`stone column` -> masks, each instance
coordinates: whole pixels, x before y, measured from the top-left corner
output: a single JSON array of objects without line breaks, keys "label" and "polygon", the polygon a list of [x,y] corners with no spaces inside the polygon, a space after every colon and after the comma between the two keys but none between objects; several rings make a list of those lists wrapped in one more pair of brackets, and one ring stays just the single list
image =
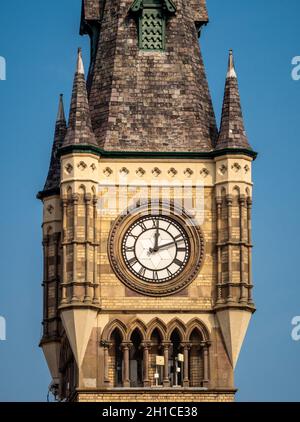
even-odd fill
[{"label": "stone column", "polygon": [[78,302],[78,297],[76,296],[74,283],[76,282],[77,274],[77,240],[78,242],[77,235],[77,221],[78,209],[79,195],[77,194],[73,194],[72,196],[73,208],[73,277],[72,284],[73,282],[72,289],[72,302]]},{"label": "stone column", "polygon": [[247,200],[247,213],[248,233],[248,289],[249,291],[248,296],[248,300],[250,304],[253,304],[252,291],[253,287],[252,272],[252,198],[248,197]]},{"label": "stone column", "polygon": [[228,292],[227,301],[229,302],[233,301],[232,288],[232,210],[233,200],[232,195],[228,195],[227,194],[226,199],[228,218]]},{"label": "stone column", "polygon": [[240,284],[240,302],[243,303],[247,303],[248,301],[248,294],[244,277],[245,273],[244,271],[245,259],[244,254],[245,256],[245,247],[244,226],[244,213],[246,202],[246,200],[245,195],[241,195],[239,199],[240,213]]},{"label": "stone column", "polygon": [[123,356],[124,366],[124,372],[123,387],[127,388],[130,387],[130,365],[129,354],[131,346],[131,343],[122,343]]},{"label": "stone column", "polygon": [[93,303],[95,304],[99,304],[100,302],[100,293],[99,289],[98,272],[98,250],[97,229],[97,206],[98,200],[96,194],[93,198],[93,244],[94,242],[93,251]]},{"label": "stone column", "polygon": [[191,344],[187,343],[183,343],[182,345],[183,349],[184,359],[184,365],[183,382],[183,386],[185,387],[189,387],[190,383],[189,376],[189,351],[191,347]]},{"label": "stone column", "polygon": [[162,343],[164,354],[164,375],[163,386],[166,387],[170,387],[169,372],[169,350],[171,343],[169,342],[164,342]]},{"label": "stone column", "polygon": [[109,374],[109,348],[111,347],[111,343],[107,341],[102,341],[101,344],[104,350],[104,383],[110,383]]},{"label": "stone column", "polygon": [[143,370],[144,368],[143,379],[144,387],[150,387],[149,370],[149,352],[151,345],[152,344],[148,343],[144,342],[146,343],[142,343],[143,351]]},{"label": "stone column", "polygon": [[67,271],[67,218],[68,198],[64,197],[62,201],[63,209],[63,230],[62,243],[63,251],[62,262],[63,268],[62,283],[61,304],[66,304],[67,302],[67,284],[68,280]]},{"label": "stone column", "polygon": [[90,243],[89,234],[90,212],[90,207],[92,199],[92,198],[91,194],[86,194],[84,198],[85,202],[85,293],[84,302],[86,303],[90,303],[91,301],[90,289],[89,274],[89,249]]},{"label": "stone column", "polygon": [[44,335],[47,336],[48,334],[48,289],[49,275],[48,254],[50,240],[50,236],[46,235],[43,241],[43,251],[44,261],[43,282],[44,303],[43,307],[44,311],[43,313],[43,317]]},{"label": "stone column", "polygon": [[58,309],[59,305],[60,285],[61,282],[60,277],[58,261],[59,253],[59,249],[60,233],[56,233],[53,235],[54,245],[54,261],[55,289],[55,302],[56,316],[55,331],[55,335],[59,336],[59,313]]},{"label": "stone column", "polygon": [[222,261],[221,230],[221,226],[222,204],[222,197],[217,197],[216,199],[217,211],[217,268],[218,268],[217,272],[218,276],[217,285],[217,304],[219,304],[223,303],[222,296]]},{"label": "stone column", "polygon": [[211,344],[208,342],[202,342],[201,345],[203,349],[203,360],[204,368],[203,387],[207,388],[209,384],[209,348]]}]

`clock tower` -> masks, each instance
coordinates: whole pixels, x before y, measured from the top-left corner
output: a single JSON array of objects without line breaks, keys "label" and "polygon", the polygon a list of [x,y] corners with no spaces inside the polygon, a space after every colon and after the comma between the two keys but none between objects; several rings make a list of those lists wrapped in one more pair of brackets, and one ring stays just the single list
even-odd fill
[{"label": "clock tower", "polygon": [[41,344],[53,380],[52,389],[62,401],[157,401],[168,402],[233,401],[235,394],[234,371],[248,326],[255,309],[252,297],[251,227],[252,185],[251,170],[256,154],[249,145],[244,126],[237,78],[232,51],[230,51],[220,128],[217,127],[198,39],[208,20],[206,0],[83,0],[80,33],[89,35],[91,42],[91,59],[87,78],[79,49],[68,123],[65,118],[63,98],[60,99],[50,166],[45,186],[39,197],[43,201],[44,295],[43,333]]}]

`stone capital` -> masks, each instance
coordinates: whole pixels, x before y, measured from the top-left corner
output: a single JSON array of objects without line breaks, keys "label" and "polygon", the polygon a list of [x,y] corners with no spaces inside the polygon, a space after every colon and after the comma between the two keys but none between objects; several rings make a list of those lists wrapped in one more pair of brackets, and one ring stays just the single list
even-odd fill
[{"label": "stone capital", "polygon": [[92,195],[90,193],[86,193],[84,197],[85,202],[88,204],[92,202]]},{"label": "stone capital", "polygon": [[100,342],[100,346],[104,348],[108,349],[112,346],[112,342],[104,340],[101,340]]},{"label": "stone capital", "polygon": [[130,350],[132,346],[132,343],[130,342],[125,342],[121,343],[121,346],[120,346],[122,350],[126,350],[126,349]]},{"label": "stone capital", "polygon": [[241,194],[239,198],[239,201],[240,205],[244,206],[246,202],[246,196],[243,194]]},{"label": "stone capital", "polygon": [[209,341],[204,341],[200,343],[201,347],[205,349],[206,347],[206,349],[210,348],[212,343]]},{"label": "stone capital", "polygon": [[76,204],[79,202],[79,194],[75,193],[73,194],[72,195],[72,201],[75,205]]},{"label": "stone capital", "polygon": [[221,196],[217,196],[216,199],[216,203],[219,207],[220,206],[222,205],[222,201],[223,201]]},{"label": "stone capital", "polygon": [[189,350],[192,346],[193,345],[189,342],[181,342],[180,345],[183,349],[187,349]]},{"label": "stone capital", "polygon": [[231,206],[233,202],[233,197],[230,193],[229,195],[226,195],[226,202],[228,206]]},{"label": "stone capital", "polygon": [[141,343],[141,348],[146,349],[150,349],[152,347],[152,343],[149,341],[145,341]]}]

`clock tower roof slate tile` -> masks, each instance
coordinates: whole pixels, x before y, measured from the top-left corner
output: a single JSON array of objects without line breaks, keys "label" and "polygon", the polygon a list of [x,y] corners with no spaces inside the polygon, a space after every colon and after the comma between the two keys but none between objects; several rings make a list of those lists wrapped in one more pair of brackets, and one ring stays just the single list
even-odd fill
[{"label": "clock tower roof slate tile", "polygon": [[99,22],[92,25],[92,56],[88,80],[88,91],[92,125],[98,147],[106,150],[125,151],[178,151],[207,152],[213,149],[218,135],[214,112],[199,44],[198,35],[199,28],[208,21],[206,2],[202,0],[194,0],[190,2],[183,0],[174,1],[176,12],[166,17],[165,49],[161,51],[144,51],[139,48],[138,17],[130,9],[134,0],[111,0],[100,5],[101,11],[99,16],[96,8],[90,9],[92,2],[84,2],[82,25],[87,23],[88,17],[92,20],[89,10],[95,10],[94,20],[100,16]]}]

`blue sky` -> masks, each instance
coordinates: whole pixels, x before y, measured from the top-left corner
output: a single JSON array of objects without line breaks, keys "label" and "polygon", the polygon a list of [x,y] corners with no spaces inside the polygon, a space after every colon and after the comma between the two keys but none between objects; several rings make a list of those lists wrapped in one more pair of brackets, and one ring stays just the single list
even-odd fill
[{"label": "blue sky", "polygon": [[[289,0],[288,5],[281,0],[208,0],[211,23],[203,32],[202,48],[216,113],[219,119],[222,102],[228,50],[234,49],[247,131],[252,145],[260,154],[254,165],[255,192],[254,199],[254,267],[255,299],[258,310],[253,319],[236,371],[236,384],[240,389],[238,401],[300,401],[300,344],[291,340],[291,319],[300,313],[299,235],[300,231],[299,165],[300,145],[299,119],[300,115],[300,83],[291,79],[291,59],[300,54],[299,0]],[[45,401],[50,378],[42,353],[38,347],[41,331],[42,298],[41,205],[35,198],[35,194],[43,185],[47,170],[59,93],[64,92],[68,109],[77,47],[82,45],[87,66],[89,42],[78,35],[81,1],[67,0],[37,1],[14,0],[1,5],[0,24],[0,56],[5,57],[7,64],[7,81],[0,81],[0,139],[1,145],[0,168],[1,193],[0,244],[0,314],[7,319],[7,342],[0,342],[0,401]]]}]

